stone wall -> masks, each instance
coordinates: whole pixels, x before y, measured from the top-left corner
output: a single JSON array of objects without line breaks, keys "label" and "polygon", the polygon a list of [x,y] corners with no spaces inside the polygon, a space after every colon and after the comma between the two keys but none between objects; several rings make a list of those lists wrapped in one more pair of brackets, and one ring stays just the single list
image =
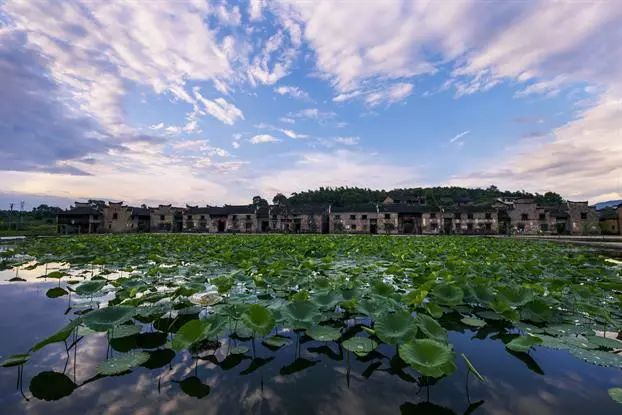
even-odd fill
[{"label": "stone wall", "polygon": [[137,231],[136,226],[132,220],[131,213],[131,209],[121,203],[110,203],[103,208],[103,220],[104,224],[102,231],[108,233],[120,233],[135,232]]},{"label": "stone wall", "polygon": [[600,230],[598,213],[594,209],[589,207],[588,202],[571,202],[567,202],[569,218],[569,230],[572,235],[591,234],[599,234]]}]

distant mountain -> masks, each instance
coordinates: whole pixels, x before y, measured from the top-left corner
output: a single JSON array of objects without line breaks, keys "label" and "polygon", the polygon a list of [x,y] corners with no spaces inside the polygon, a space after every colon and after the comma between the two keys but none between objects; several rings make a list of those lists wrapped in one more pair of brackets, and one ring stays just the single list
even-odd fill
[{"label": "distant mountain", "polygon": [[594,205],[597,210],[601,210],[610,207],[616,207],[621,204],[622,204],[622,200],[610,200],[612,201],[601,202]]}]

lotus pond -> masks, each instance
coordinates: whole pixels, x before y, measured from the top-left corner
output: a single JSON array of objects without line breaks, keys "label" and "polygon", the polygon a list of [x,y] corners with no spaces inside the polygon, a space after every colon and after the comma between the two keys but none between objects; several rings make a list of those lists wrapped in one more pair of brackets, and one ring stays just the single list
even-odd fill
[{"label": "lotus pond", "polygon": [[177,414],[186,413],[469,414],[622,414],[622,268],[620,262],[580,249],[547,242],[461,237],[226,235],[119,235],[27,239],[0,250],[0,413]]}]

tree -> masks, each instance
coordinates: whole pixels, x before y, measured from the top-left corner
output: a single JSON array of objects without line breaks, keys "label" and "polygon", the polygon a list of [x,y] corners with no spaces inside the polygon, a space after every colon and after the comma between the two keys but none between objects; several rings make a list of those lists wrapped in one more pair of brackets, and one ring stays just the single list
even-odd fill
[{"label": "tree", "polygon": [[281,193],[277,193],[274,197],[273,199],[273,203],[280,206],[286,206],[288,202],[288,200],[286,196],[285,196]]},{"label": "tree", "polygon": [[252,199],[252,204],[253,204],[255,208],[267,207],[268,206],[268,202],[260,196],[254,196]]}]

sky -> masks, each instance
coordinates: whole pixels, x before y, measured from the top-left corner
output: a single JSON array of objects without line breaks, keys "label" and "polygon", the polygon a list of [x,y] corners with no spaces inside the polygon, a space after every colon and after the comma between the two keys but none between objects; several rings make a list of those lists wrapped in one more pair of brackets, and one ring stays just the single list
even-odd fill
[{"label": "sky", "polygon": [[571,200],[601,201],[622,198],[622,4],[619,0],[569,1],[321,1],[100,1],[7,0],[0,3],[0,209],[24,199],[27,208],[45,202],[61,205],[90,198],[137,203],[211,204],[249,203],[253,195],[267,197],[326,186],[357,186],[381,189],[444,185],[487,187],[535,192],[556,191]]}]

